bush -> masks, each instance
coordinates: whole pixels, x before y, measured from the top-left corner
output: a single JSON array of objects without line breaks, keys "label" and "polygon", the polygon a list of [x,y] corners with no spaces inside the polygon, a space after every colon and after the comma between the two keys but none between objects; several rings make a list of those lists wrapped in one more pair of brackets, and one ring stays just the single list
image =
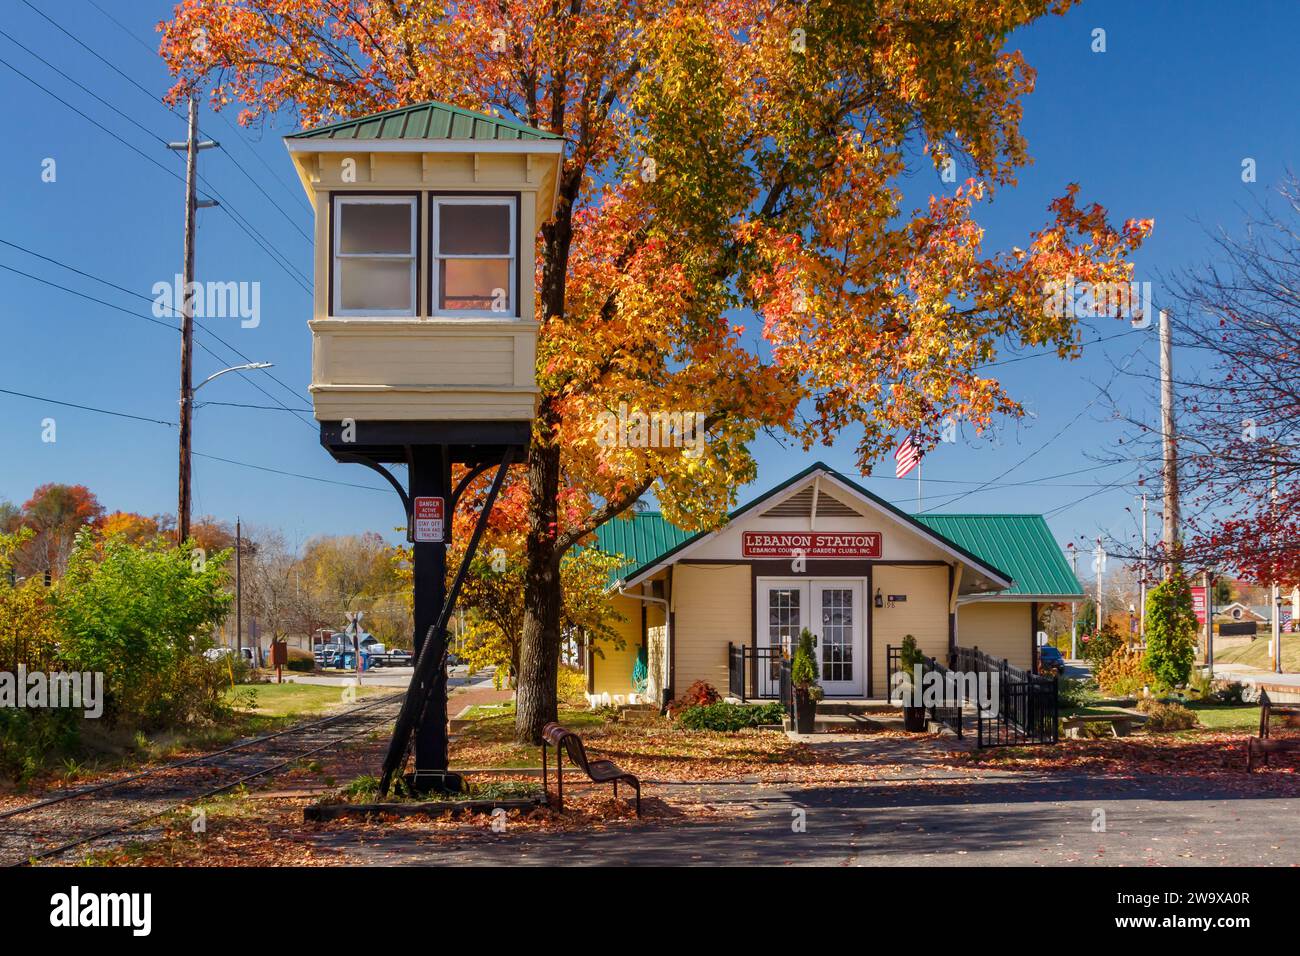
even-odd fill
[{"label": "bush", "polygon": [[1138,709],[1149,716],[1144,728],[1149,732],[1164,732],[1190,729],[1199,726],[1196,715],[1182,704],[1170,703],[1149,699],[1139,702]]},{"label": "bush", "polygon": [[1068,708],[1085,708],[1098,701],[1098,694],[1087,680],[1072,678],[1061,678],[1058,683],[1058,697],[1060,706]]},{"label": "bush", "polygon": [[208,633],[233,600],[225,591],[227,551],[197,561],[190,544],[177,548],[160,540],[136,546],[118,535],[99,542],[91,531],[80,532],[53,600],[65,657],[73,669],[105,673],[105,720],[132,729],[171,727],[224,713],[221,691],[230,678],[226,662],[205,660],[194,637]]},{"label": "bush", "polygon": [[721,697],[716,689],[705,681],[701,680],[690,685],[684,693],[669,704],[667,709],[670,716],[674,717],[680,712],[692,707],[697,707],[713,705],[721,701]]},{"label": "bush", "polygon": [[1153,682],[1142,655],[1121,646],[1100,663],[1096,669],[1095,678],[1100,688],[1108,695],[1118,697],[1134,696],[1144,687]]},{"label": "bush", "polygon": [[763,725],[780,724],[785,716],[784,708],[779,702],[760,705],[733,704],[725,703],[691,706],[682,711],[677,719],[680,727],[691,730],[731,732]]},{"label": "bush", "polygon": [[[586,706],[587,677],[582,671],[561,664],[558,671],[557,682],[557,698],[560,703],[572,707],[581,707]],[[504,672],[505,668],[499,668],[497,672]]]},{"label": "bush", "polygon": [[1083,658],[1092,662],[1095,666],[1108,659],[1118,650],[1126,647],[1127,643],[1117,629],[1111,624],[1106,623],[1099,634],[1086,634],[1081,636],[1081,651]]},{"label": "bush", "polygon": [[34,708],[0,708],[0,774],[16,783],[25,782],[55,755],[72,752],[78,742],[80,725],[83,715],[81,711],[63,708],[34,709]]},{"label": "bush", "polygon": [[1170,577],[1155,587],[1148,595],[1146,609],[1146,667],[1163,686],[1174,687],[1187,682],[1195,656],[1197,623],[1193,608],[1190,586],[1180,571],[1175,570]]},{"label": "bush", "polygon": [[285,669],[294,672],[312,672],[315,667],[315,660],[313,654],[300,648],[288,648]]}]

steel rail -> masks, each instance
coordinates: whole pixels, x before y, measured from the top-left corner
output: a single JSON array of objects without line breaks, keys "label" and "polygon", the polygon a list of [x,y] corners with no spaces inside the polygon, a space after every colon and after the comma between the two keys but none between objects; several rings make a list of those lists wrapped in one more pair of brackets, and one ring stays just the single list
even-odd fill
[{"label": "steel rail", "polygon": [[[136,827],[173,812],[179,807],[189,803],[205,800],[257,778],[272,773],[304,758],[333,748],[348,740],[371,731],[388,720],[386,716],[372,721],[363,728],[305,752],[297,753],[277,764],[246,775],[226,784],[190,796],[164,809],[91,834],[35,854],[31,854],[15,866],[30,866],[36,861],[63,854],[69,850]],[[400,695],[395,695],[375,703],[390,702]],[[357,710],[348,713],[355,716]]]},{"label": "steel rail", "polygon": [[213,758],[248,748],[267,741],[291,734],[297,733],[354,715],[400,698],[404,694],[396,694],[314,721],[296,724],[283,730],[248,739],[236,744],[190,758],[151,768],[120,778],[66,792],[1,812],[0,820],[7,819],[70,800],[122,786],[128,783],[170,770],[191,766]]}]

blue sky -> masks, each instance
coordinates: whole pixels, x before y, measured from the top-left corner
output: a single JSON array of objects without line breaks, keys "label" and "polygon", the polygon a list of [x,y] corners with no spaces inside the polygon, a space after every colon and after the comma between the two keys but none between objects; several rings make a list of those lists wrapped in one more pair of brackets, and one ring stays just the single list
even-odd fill
[{"label": "blue sky", "polygon": [[[183,162],[158,141],[183,138],[184,124],[135,85],[160,94],[170,83],[152,47],[154,23],[170,14],[170,4],[151,0],[93,0],[131,31],[130,36],[87,0],[30,1],[132,80],[126,79],[19,0],[13,0],[0,27],[0,57],[137,148],[135,152],[1,64],[6,149],[0,151],[0,237],[129,289],[116,291],[0,243],[0,263],[121,306],[126,314],[0,268],[0,389],[175,421],[179,336],[148,321],[150,288],[180,270]],[[1300,133],[1291,118],[1300,70],[1293,46],[1300,29],[1300,6],[1281,2],[1252,4],[1249,14],[1210,0],[1134,3],[1091,0],[1064,17],[1044,20],[1013,38],[1038,73],[1037,91],[1025,101],[1024,131],[1036,162],[979,214],[990,249],[1015,244],[1046,222],[1048,203],[1071,181],[1116,217],[1154,217],[1156,231],[1137,258],[1137,279],[1153,281],[1158,304],[1162,277],[1202,262],[1209,252],[1206,228],[1239,227],[1245,207],[1267,196],[1292,163]],[[1105,530],[1128,535],[1136,466],[1095,467],[1124,434],[1096,390],[1126,358],[1155,359],[1155,332],[1139,332],[1089,347],[1077,363],[1042,357],[1000,365],[997,373],[1032,416],[1003,426],[998,436],[940,446],[923,464],[925,507],[938,510],[1044,512],[1061,542]],[[321,532],[388,531],[402,519],[396,497],[363,468],[336,464],[320,447],[308,413],[209,404],[196,412],[195,441],[195,458],[194,512],[281,528],[292,541]],[[156,423],[111,417],[0,393],[0,498],[21,503],[43,481],[89,484],[107,508],[154,513],[175,509],[176,430]],[[261,324],[255,329],[217,318],[196,357],[195,381],[243,356],[276,363],[272,374],[228,375],[199,393],[203,401],[308,409],[310,297],[221,209],[200,212],[199,279],[261,281]],[[201,126],[224,147],[202,154],[201,170],[213,189],[300,274],[310,271],[309,213],[279,137],[293,130],[287,118],[261,129],[235,131],[234,118],[203,112]],[[856,476],[851,434],[835,445],[806,453],[763,436],[756,444],[760,477],[743,500],[818,459]],[[915,505],[916,481],[873,476],[867,487],[909,509]],[[1119,381],[1116,391],[1135,408],[1148,401],[1139,381]],[[220,461],[216,457],[335,482],[305,480]],[[136,121],[136,127],[72,83],[73,79]],[[1257,183],[1241,182],[1241,162],[1255,159]],[[57,422],[57,442],[42,442],[42,419]],[[907,187],[917,197],[941,186],[919,178]],[[1091,51],[1096,28],[1106,30],[1106,53]],[[56,181],[42,182],[44,160],[56,162]],[[1097,334],[1111,337],[1124,326],[1111,320]],[[892,461],[876,469],[892,477]]]}]

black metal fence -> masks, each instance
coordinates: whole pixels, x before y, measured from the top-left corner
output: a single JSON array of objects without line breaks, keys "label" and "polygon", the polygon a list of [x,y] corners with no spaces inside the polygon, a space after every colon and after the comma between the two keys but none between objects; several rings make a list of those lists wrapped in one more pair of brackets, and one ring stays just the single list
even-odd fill
[{"label": "black metal fence", "polygon": [[742,701],[755,700],[779,700],[786,704],[788,710],[792,707],[792,690],[790,678],[790,659],[782,647],[755,647],[728,643],[728,686],[730,695]]},{"label": "black metal fence", "polygon": [[[955,647],[951,657],[953,669],[967,674],[986,675],[985,681],[976,680],[977,739],[980,747],[1057,743],[1059,720],[1059,678],[1037,675],[981,652],[978,648]],[[992,679],[995,674],[996,689]]]},{"label": "black metal fence", "polygon": [[[922,660],[922,686],[919,690],[923,701],[929,701],[924,707],[927,720],[945,724],[951,728],[959,739],[964,737],[963,709],[965,702],[961,685],[955,680],[951,670],[933,657]],[[886,694],[893,700],[893,695],[895,675],[901,671],[901,646],[887,644],[886,651]],[[931,674],[935,675],[934,679],[927,678]]]}]

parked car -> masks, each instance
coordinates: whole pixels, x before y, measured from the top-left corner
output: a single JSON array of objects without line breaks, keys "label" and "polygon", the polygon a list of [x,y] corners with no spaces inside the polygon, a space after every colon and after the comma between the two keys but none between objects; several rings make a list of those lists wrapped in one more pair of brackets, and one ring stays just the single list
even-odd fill
[{"label": "parked car", "polygon": [[1039,648],[1039,673],[1047,673],[1051,672],[1064,673],[1066,663],[1063,653],[1053,645],[1044,645]]}]

